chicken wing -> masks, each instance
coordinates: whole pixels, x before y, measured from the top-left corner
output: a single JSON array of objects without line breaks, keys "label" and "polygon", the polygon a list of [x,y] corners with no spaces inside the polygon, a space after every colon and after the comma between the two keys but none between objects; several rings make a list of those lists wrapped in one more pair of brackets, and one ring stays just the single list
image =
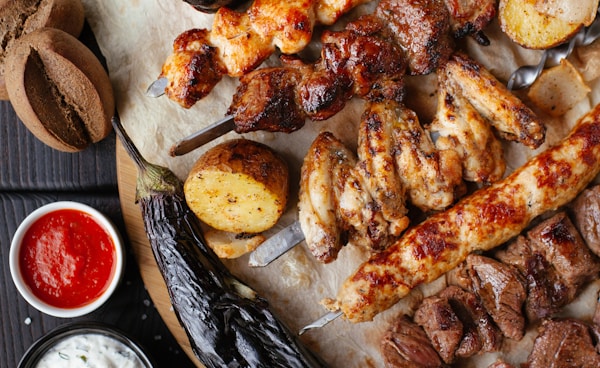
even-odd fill
[{"label": "chicken wing", "polygon": [[474,108],[454,85],[448,81],[447,73],[441,72],[439,76],[438,105],[435,119],[430,126],[431,131],[440,134],[435,143],[438,149],[456,151],[462,163],[464,180],[472,182],[487,183],[495,182],[503,177],[506,167],[501,142],[497,139],[491,126]]}]

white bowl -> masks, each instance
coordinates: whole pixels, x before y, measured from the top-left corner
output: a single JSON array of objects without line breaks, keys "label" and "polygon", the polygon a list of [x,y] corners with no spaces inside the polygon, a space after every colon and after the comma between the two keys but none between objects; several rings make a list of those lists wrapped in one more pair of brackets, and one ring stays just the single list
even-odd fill
[{"label": "white bowl", "polygon": [[[120,235],[113,223],[104,215],[90,206],[81,203],[69,201],[61,201],[45,205],[34,211],[25,218],[16,231],[12,239],[9,257],[10,270],[14,284],[25,300],[36,309],[46,314],[57,317],[70,318],[85,315],[97,309],[107,301],[116,289],[123,275],[125,259],[123,243]],[[108,286],[98,297],[83,305],[76,307],[59,307],[49,304],[35,295],[23,276],[19,262],[20,250],[24,237],[31,226],[42,217],[52,212],[66,209],[76,210],[89,215],[108,233],[115,247],[115,260],[113,270]]]}]

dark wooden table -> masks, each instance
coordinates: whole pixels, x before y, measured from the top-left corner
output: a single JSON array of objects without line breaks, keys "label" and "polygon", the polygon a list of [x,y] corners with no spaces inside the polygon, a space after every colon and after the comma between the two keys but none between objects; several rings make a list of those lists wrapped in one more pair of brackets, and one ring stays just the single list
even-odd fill
[{"label": "dark wooden table", "polygon": [[55,328],[71,322],[86,321],[98,321],[117,327],[139,342],[157,362],[159,367],[193,367],[192,363],[176,342],[161,319],[144,287],[135,259],[128,244],[126,271],[121,284],[111,299],[97,311],[82,317],[71,319],[57,318],[43,314],[32,307],[21,297],[11,279],[8,257],[11,239],[19,224],[29,213],[44,204],[60,200],[74,200],[90,205],[107,215],[119,227],[127,244],[127,238],[121,213],[117,184],[115,150],[116,139],[114,133],[101,142],[79,153],[64,153],[49,148],[35,138],[19,120],[9,102],[0,100],[0,148],[1,152],[0,175],[0,367],[16,367],[20,359],[33,342]]}]

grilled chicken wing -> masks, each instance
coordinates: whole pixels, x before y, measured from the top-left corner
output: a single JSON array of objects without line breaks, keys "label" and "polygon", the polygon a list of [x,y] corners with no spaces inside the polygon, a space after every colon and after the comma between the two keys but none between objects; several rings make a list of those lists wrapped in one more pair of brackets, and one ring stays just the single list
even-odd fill
[{"label": "grilled chicken wing", "polygon": [[531,148],[537,148],[545,141],[545,127],[533,111],[514,95],[486,69],[463,53],[454,53],[442,71],[446,76],[482,116],[490,122],[498,131],[503,138],[522,143]]},{"label": "grilled chicken wing", "polygon": [[490,125],[474,108],[455,86],[449,82],[446,73],[441,72],[439,76],[438,103],[436,116],[430,127],[431,131],[440,134],[435,143],[436,147],[441,150],[453,150],[459,155],[463,169],[463,178],[467,181],[489,183],[499,180],[504,174],[506,167],[501,143],[496,137]]},{"label": "grilled chicken wing", "polygon": [[446,211],[435,214],[416,226],[408,230],[401,239],[382,252],[375,254],[358,268],[356,272],[346,280],[339,292],[336,300],[325,300],[329,308],[339,310],[352,322],[369,321],[378,313],[389,308],[418,285],[433,281],[465,260],[468,254],[474,251],[494,248],[520,233],[536,216],[565,204],[574,198],[600,171],[600,104],[594,109],[580,120],[568,137],[558,144],[535,157],[503,180],[477,191]]},{"label": "grilled chicken wing", "polygon": [[299,194],[299,221],[308,247],[315,258],[322,262],[327,263],[335,259],[340,249],[346,242],[347,233],[339,215],[339,197],[344,188],[346,180],[356,162],[356,156],[348,149],[331,132],[323,132],[316,137],[308,151],[301,169],[301,176]]},{"label": "grilled chicken wing", "polygon": [[299,198],[299,220],[309,249],[316,259],[325,263],[333,261],[341,248],[348,241],[374,251],[379,251],[386,248],[397,238],[389,231],[390,225],[382,213],[381,206],[372,196],[363,177],[357,168],[355,154],[349,150],[331,132],[323,132],[318,135],[311,146],[302,165]]},{"label": "grilled chicken wing", "polygon": [[358,160],[357,169],[365,181],[365,187],[380,206],[382,215],[390,225],[389,230],[391,234],[397,236],[408,227],[410,221],[407,216],[408,210],[406,206],[406,189],[401,180],[395,161],[396,144],[394,140],[393,128],[392,124],[386,124],[378,113],[380,112],[371,109],[364,113],[359,127],[358,138]]},{"label": "grilled chicken wing", "polygon": [[467,190],[462,179],[462,169],[459,157],[453,150],[441,151],[436,149],[429,135],[422,127],[416,114],[412,111],[400,104],[392,102],[370,103],[367,109],[373,121],[383,125],[390,124],[395,144],[395,157],[399,178],[407,192],[408,197],[412,204],[424,211],[435,211],[445,209]]}]

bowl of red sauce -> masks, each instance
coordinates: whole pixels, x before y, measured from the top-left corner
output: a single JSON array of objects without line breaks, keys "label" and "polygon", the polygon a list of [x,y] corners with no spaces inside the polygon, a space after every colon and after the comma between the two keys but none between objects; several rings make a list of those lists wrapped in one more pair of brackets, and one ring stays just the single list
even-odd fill
[{"label": "bowl of red sauce", "polygon": [[124,254],[123,245],[119,232],[110,220],[100,212],[85,204],[69,201],[49,203],[30,213],[16,230],[12,240],[9,259],[11,273],[15,286],[27,302],[40,311],[52,316],[68,318],[87,314],[95,310],[105,303],[118,286],[124,270]]}]

